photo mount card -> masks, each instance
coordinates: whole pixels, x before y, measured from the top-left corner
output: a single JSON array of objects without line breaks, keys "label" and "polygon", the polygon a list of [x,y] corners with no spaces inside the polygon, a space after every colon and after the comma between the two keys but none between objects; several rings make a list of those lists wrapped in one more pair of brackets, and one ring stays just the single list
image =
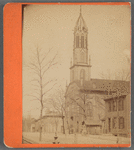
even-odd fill
[{"label": "photo mount card", "polygon": [[5,5],[4,10],[4,92],[4,142],[7,147],[19,148],[68,147],[131,147],[131,74],[130,76],[131,69],[131,3],[127,2],[105,2],[89,3],[9,3]]}]

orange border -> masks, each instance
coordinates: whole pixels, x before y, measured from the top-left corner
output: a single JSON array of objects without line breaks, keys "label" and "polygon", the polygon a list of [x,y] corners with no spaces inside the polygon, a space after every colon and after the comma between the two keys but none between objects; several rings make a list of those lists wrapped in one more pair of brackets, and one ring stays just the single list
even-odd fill
[{"label": "orange border", "polygon": [[56,5],[107,5],[129,5],[131,9],[131,4],[128,2],[103,2],[99,3],[95,2],[97,3],[9,3],[5,5],[4,10],[4,63],[4,142],[7,146],[17,148],[26,147],[24,148],[37,147],[129,147],[132,145],[128,144],[97,144],[99,145],[93,144],[54,144],[56,145],[50,144],[22,144],[22,4],[35,4]]}]

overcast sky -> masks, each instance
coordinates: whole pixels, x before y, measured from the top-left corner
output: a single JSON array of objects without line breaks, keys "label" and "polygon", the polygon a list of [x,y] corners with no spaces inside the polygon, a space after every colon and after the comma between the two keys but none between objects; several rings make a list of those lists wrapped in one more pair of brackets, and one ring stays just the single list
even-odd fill
[{"label": "overcast sky", "polygon": [[[30,5],[24,8],[23,33],[23,64],[28,64],[32,58],[33,54],[36,49],[37,45],[45,54],[52,47],[52,55],[58,52],[58,55],[56,59],[58,63],[48,74],[49,78],[56,78],[58,81],[58,86],[65,88],[66,80],[69,84],[70,80],[70,69],[69,71],[70,63],[70,59],[72,58],[73,50],[73,39],[74,41],[73,32],[74,28],[80,12],[80,5]],[[88,28],[88,50],[91,57],[91,66],[92,64],[91,73],[91,78],[100,78],[100,73],[107,73],[108,71],[113,72],[129,67],[125,56],[130,57],[130,27],[131,13],[130,6],[126,5],[122,6],[118,5],[82,5],[82,15],[85,21]],[[34,117],[38,118],[39,114],[39,109],[38,111],[39,104],[36,102],[31,102],[31,99],[26,96],[25,95],[31,92],[31,87],[30,83],[31,75],[28,69],[23,66],[23,115],[27,115],[29,113]]]}]

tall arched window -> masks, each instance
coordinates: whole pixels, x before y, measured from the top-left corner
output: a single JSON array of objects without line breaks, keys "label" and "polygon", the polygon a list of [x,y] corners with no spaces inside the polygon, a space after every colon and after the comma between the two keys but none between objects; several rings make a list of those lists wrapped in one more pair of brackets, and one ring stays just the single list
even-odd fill
[{"label": "tall arched window", "polygon": [[81,36],[81,48],[84,48],[84,36]]},{"label": "tall arched window", "polygon": [[86,35],[85,42],[85,46],[87,49],[87,37]]},{"label": "tall arched window", "polygon": [[124,127],[124,119],[125,118],[121,117],[119,119],[119,129],[123,129]]},{"label": "tall arched window", "polygon": [[118,110],[120,111],[124,110],[124,99],[122,97],[120,100],[119,98],[118,105]]},{"label": "tall arched window", "polygon": [[89,102],[87,105],[87,116],[92,117],[93,115],[93,107],[92,102]]},{"label": "tall arched window", "polygon": [[83,68],[80,72],[80,77],[81,85],[83,85],[85,78],[85,70]]},{"label": "tall arched window", "polygon": [[80,47],[79,46],[79,36],[77,34],[76,39],[76,48]]}]

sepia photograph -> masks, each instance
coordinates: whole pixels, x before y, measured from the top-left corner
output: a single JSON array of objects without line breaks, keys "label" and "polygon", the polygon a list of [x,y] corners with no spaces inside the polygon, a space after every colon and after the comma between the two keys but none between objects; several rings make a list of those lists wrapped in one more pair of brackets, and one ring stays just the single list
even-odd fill
[{"label": "sepia photograph", "polygon": [[44,4],[23,4],[22,7],[22,144],[97,144],[131,144],[131,59],[131,3],[122,5],[118,3],[113,5],[112,2],[104,5],[99,3],[92,5],[92,3],[85,4],[83,3],[79,4],[75,3],[69,5],[57,4],[50,5]]}]

